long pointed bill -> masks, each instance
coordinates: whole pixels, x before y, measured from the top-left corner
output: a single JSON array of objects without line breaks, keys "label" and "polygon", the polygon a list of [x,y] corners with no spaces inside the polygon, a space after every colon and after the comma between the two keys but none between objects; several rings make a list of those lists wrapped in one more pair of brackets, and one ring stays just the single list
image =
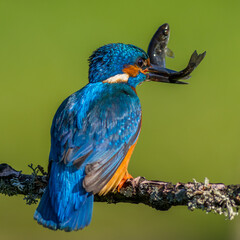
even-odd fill
[{"label": "long pointed bill", "polygon": [[176,71],[160,67],[156,65],[151,64],[147,71],[147,79],[151,81],[180,84],[187,84],[186,82],[178,81],[181,79],[186,79],[190,78],[190,75],[193,71],[200,63],[202,61],[206,54],[206,52],[199,54],[198,55],[196,51],[194,51],[186,68],[180,71]]}]

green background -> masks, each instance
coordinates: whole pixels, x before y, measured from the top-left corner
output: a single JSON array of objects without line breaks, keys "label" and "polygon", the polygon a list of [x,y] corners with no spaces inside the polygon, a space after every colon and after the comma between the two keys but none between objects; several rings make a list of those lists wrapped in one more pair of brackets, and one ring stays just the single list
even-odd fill
[{"label": "green background", "polygon": [[[129,172],[134,176],[144,176],[149,179],[156,179],[175,182],[187,182],[195,178],[202,182],[206,176],[213,182],[223,182],[227,184],[240,183],[239,171],[240,167],[240,108],[239,104],[240,96],[239,61],[240,50],[239,15],[240,1],[189,1],[185,0],[165,1],[68,1],[56,0],[26,1],[0,0],[0,161],[8,163],[18,170],[30,173],[28,163],[47,165],[50,143],[50,136],[49,132],[53,116],[60,103],[69,95],[87,84],[88,70],[88,57],[96,48],[108,43],[116,42],[131,43],[146,50],[151,37],[159,26],[166,22],[170,24],[171,34],[169,46],[175,53],[175,59],[167,59],[167,67],[178,70],[186,66],[190,56],[195,49],[199,52],[207,50],[207,56],[194,72],[188,86],[153,83],[146,83],[136,89],[142,103],[143,117],[142,132],[129,166]],[[240,219],[226,222],[225,217],[199,211],[189,212],[186,207],[175,207],[165,212],[156,211],[146,206],[126,204],[109,205],[102,203],[95,203],[92,224],[82,231],[70,233],[49,231],[32,220],[36,205],[27,206],[21,197],[5,197],[0,195],[0,239],[65,239],[117,239],[196,239],[240,239]]]}]

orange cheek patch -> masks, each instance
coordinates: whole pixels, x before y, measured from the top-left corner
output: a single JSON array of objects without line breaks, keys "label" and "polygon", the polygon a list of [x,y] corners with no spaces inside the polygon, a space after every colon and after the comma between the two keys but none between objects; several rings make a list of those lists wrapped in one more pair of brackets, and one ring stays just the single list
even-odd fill
[{"label": "orange cheek patch", "polygon": [[136,77],[138,74],[140,70],[140,68],[134,65],[130,65],[123,69],[123,72],[126,73],[131,77]]}]

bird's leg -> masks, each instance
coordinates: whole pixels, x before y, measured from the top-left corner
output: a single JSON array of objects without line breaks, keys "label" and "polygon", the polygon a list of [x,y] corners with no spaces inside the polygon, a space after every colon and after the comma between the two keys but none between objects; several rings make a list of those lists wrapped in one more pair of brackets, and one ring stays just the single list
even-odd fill
[{"label": "bird's leg", "polygon": [[119,182],[117,189],[119,193],[124,184],[128,179],[133,179],[132,175],[129,174],[127,170],[123,178],[120,183]]}]

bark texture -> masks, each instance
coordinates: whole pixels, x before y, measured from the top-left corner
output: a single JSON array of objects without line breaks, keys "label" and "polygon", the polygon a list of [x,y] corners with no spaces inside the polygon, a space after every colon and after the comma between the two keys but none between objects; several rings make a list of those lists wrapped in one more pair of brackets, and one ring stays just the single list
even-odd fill
[{"label": "bark texture", "polygon": [[[193,182],[172,184],[171,182],[155,181],[146,180],[144,177],[138,177],[133,179],[127,180],[119,192],[108,193],[107,195],[103,196],[95,195],[95,202],[120,203],[132,203],[137,204],[142,203],[158,210],[166,211],[173,206],[187,206],[189,210],[201,209],[207,212],[212,212],[220,214],[223,214],[231,220],[238,214],[238,207],[240,204],[240,185],[225,185],[222,183],[210,183],[206,177],[204,182],[202,183],[195,180]],[[7,164],[0,164],[0,193],[11,196],[22,194],[27,204],[37,203],[38,199],[41,198],[48,181],[47,174],[41,166],[34,167],[31,165],[28,166],[33,170],[31,175],[24,174],[20,171],[17,171]]]}]

